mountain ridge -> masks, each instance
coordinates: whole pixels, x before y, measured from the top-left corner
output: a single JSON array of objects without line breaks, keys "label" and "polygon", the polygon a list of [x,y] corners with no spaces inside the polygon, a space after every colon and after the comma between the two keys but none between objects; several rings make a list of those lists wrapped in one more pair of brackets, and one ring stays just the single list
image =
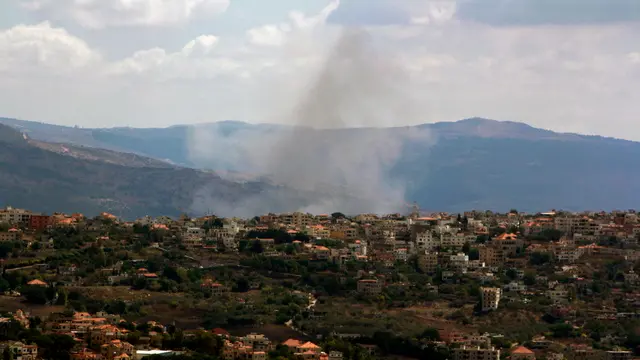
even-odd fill
[{"label": "mountain ridge", "polygon": [[[203,128],[221,126],[236,126],[270,128],[288,128],[299,127],[296,125],[269,123],[253,123],[237,120],[223,120],[219,121],[188,124],[176,124],[164,127],[132,127],[128,126],[102,127],[93,128],[89,127],[76,127],[64,125],[50,124],[45,122],[4,117],[0,117],[0,124],[10,125],[23,130],[34,131],[36,127],[44,127],[48,130],[57,128],[66,131],[76,131],[89,133],[93,131],[107,131],[111,130],[122,131],[147,131],[170,130],[189,128]],[[419,128],[440,130],[445,127],[460,125],[493,125],[508,126],[512,129],[516,129],[525,130],[548,134],[579,138],[594,138],[638,143],[640,141],[597,135],[582,134],[575,132],[558,132],[553,130],[533,126],[527,123],[509,120],[497,120],[480,117],[471,117],[468,118],[450,121],[443,121],[411,125],[382,127],[355,127],[333,128],[306,128],[313,130],[351,130],[374,129],[392,129],[412,127]]]},{"label": "mountain ridge", "polygon": [[[30,139],[11,127],[0,123],[0,205],[26,208],[39,212],[82,212],[86,214],[97,214],[103,211],[109,211],[130,219],[146,215],[157,216],[162,215],[177,216],[181,213],[201,213],[207,210],[241,212],[250,206],[258,212],[283,211],[292,204],[303,206],[308,203],[307,194],[293,192],[259,181],[236,182],[223,179],[214,173],[176,166],[149,166],[147,161],[142,164],[120,163],[106,160],[99,155],[94,158],[78,157],[52,150],[47,147],[61,144],[43,144]],[[269,202],[262,204],[250,203],[254,196],[262,196],[266,191]],[[121,156],[113,152],[109,151],[109,156]],[[101,149],[91,149],[97,153]]]},{"label": "mountain ridge", "polygon": [[[588,135],[558,133],[533,127],[523,123],[472,118],[453,122],[445,122],[407,127],[382,128],[316,129],[269,125],[255,125],[236,121],[153,129],[78,129],[16,121],[7,121],[25,130],[30,137],[45,141],[71,140],[77,145],[137,154],[196,169],[212,169],[229,179],[245,181],[269,180],[271,166],[292,163],[281,179],[296,175],[303,184],[309,181],[324,195],[342,186],[337,182],[313,179],[319,165],[336,174],[338,179],[351,180],[357,186],[340,190],[341,196],[362,186],[373,184],[370,193],[372,207],[376,196],[392,191],[403,194],[405,203],[414,201],[431,210],[460,211],[472,209],[543,211],[553,208],[572,210],[633,208],[640,200],[640,171],[631,166],[640,155],[640,142]],[[349,169],[349,162],[371,156],[369,168],[365,162]],[[377,169],[370,180],[357,172]],[[355,151],[344,160],[339,151]],[[283,144],[287,145],[285,153],[273,152]],[[422,130],[429,136],[408,137]],[[392,157],[382,162],[377,156],[388,154]],[[280,156],[292,157],[281,161]],[[333,147],[339,150],[326,152]],[[375,156],[375,149],[382,151]]]}]

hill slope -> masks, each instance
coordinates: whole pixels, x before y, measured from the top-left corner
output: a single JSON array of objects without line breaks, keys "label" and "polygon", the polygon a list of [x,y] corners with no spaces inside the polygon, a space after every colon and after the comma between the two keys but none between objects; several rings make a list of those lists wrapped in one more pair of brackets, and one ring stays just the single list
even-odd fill
[{"label": "hill slope", "polygon": [[[292,192],[257,181],[238,183],[222,179],[217,175],[192,169],[166,165],[154,160],[137,157],[133,162],[126,160],[127,155],[109,152],[106,161],[101,150],[88,149],[77,157],[46,150],[60,146],[40,143],[36,145],[21,134],[8,126],[0,125],[0,205],[11,205],[49,213],[56,211],[96,214],[102,211],[110,211],[127,218],[164,215],[176,216],[182,212],[201,213],[208,211],[224,211],[229,215],[247,215],[255,212],[282,211],[291,206],[305,206],[304,194]],[[255,195],[270,201],[253,202]]]},{"label": "hill slope", "polygon": [[[225,122],[193,126],[178,126],[160,129],[78,129],[6,119],[0,121],[25,130],[30,136],[44,140],[54,140],[132,152],[193,167],[266,174],[273,170],[305,182],[313,181],[314,176],[341,167],[335,179],[352,178],[358,185],[377,181],[385,185],[366,193],[372,196],[399,189],[407,202],[416,200],[422,207],[431,210],[458,211],[474,208],[478,209],[539,211],[554,208],[573,210],[634,208],[640,201],[640,171],[634,165],[640,155],[640,143],[600,137],[556,133],[513,122],[502,122],[476,118],[459,121],[420,125],[415,127],[381,129],[293,130],[289,127],[270,125],[254,125],[238,122]],[[371,167],[380,168],[377,172],[366,173],[367,168],[357,162],[353,172],[365,171],[365,175],[356,176],[347,168],[358,158],[369,158]],[[378,160],[367,149],[389,143],[379,149],[383,153],[393,153],[390,159]],[[265,156],[273,146],[292,143],[283,152]],[[429,137],[410,138],[406,133],[427,132]],[[284,154],[291,166],[283,168],[278,160]],[[297,172],[315,175],[298,179]],[[335,153],[325,150],[337,147]],[[355,188],[346,188],[347,194]]]}]

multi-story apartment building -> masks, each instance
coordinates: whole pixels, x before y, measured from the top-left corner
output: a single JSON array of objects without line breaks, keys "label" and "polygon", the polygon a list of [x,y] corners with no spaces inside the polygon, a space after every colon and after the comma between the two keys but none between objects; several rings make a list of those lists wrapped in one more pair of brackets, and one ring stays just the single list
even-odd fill
[{"label": "multi-story apartment building", "polygon": [[19,224],[29,224],[30,219],[32,215],[30,211],[22,209],[18,209],[10,207],[6,207],[5,209],[0,209],[0,223]]},{"label": "multi-story apartment building", "polygon": [[323,239],[325,239],[330,238],[331,234],[331,230],[328,228],[324,226],[320,225],[315,225],[313,226],[308,226],[307,229],[307,234],[312,237]]},{"label": "multi-story apartment building", "polygon": [[461,348],[453,349],[452,352],[452,360],[500,360],[500,350],[496,350],[494,347],[490,348],[472,347],[462,346]]},{"label": "multi-story apartment building", "polygon": [[524,242],[515,234],[508,233],[504,233],[492,239],[491,246],[498,248],[503,252],[505,256],[512,256],[517,254],[518,250],[522,248]]},{"label": "multi-story apartment building", "polygon": [[426,251],[418,256],[418,266],[425,272],[430,273],[434,273],[437,269],[439,262],[438,260],[439,256],[438,252],[428,252]]},{"label": "multi-story apartment building", "polygon": [[12,228],[5,232],[0,232],[0,242],[2,242],[11,241],[11,242],[20,240],[22,237],[22,233],[19,229]]},{"label": "multi-story apartment building", "polygon": [[478,247],[479,255],[479,260],[486,265],[491,267],[500,266],[503,264],[506,257],[502,249],[498,247],[496,247],[489,245],[482,245]]},{"label": "multi-story apartment building", "polygon": [[29,222],[29,226],[31,229],[40,230],[44,230],[53,225],[53,219],[51,216],[45,215],[39,215],[33,214],[30,218]]},{"label": "multi-story apartment building", "polygon": [[300,228],[306,227],[312,225],[313,221],[312,215],[304,213],[298,212],[290,213],[280,214],[279,221],[283,224],[288,226],[292,226]]},{"label": "multi-story apartment building", "polygon": [[416,248],[418,252],[428,251],[432,251],[437,250],[440,246],[441,242],[440,240],[440,236],[432,230],[426,230],[420,232],[416,234],[415,239]]},{"label": "multi-story apartment building", "polygon": [[468,236],[467,234],[460,232],[454,232],[446,231],[441,233],[441,246],[444,247],[457,250],[462,248],[467,242],[471,243],[475,241],[476,236],[472,235]]},{"label": "multi-story apartment building", "polygon": [[496,310],[498,307],[502,292],[500,288],[481,287],[480,291],[481,301],[481,310],[483,311]]},{"label": "multi-story apartment building", "polygon": [[183,232],[182,237],[182,244],[188,248],[201,247],[203,244],[205,236],[205,230],[201,228],[197,227],[189,227]]},{"label": "multi-story apartment building", "polygon": [[451,255],[449,261],[449,266],[452,270],[464,273],[466,273],[468,269],[469,263],[469,256],[463,253],[457,253],[459,254]]}]

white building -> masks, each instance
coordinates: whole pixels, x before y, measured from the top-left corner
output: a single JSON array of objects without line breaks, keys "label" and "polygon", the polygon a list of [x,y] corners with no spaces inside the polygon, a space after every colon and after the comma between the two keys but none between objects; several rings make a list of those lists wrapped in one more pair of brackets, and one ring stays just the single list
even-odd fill
[{"label": "white building", "polygon": [[467,272],[469,264],[469,256],[463,253],[458,253],[458,254],[450,256],[450,265],[453,270],[465,273]]}]

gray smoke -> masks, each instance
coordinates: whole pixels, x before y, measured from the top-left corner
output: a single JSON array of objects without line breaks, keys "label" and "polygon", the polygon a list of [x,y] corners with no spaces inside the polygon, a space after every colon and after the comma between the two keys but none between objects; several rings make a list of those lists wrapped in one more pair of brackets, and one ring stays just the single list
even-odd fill
[{"label": "gray smoke", "polygon": [[343,32],[329,54],[315,80],[309,85],[300,102],[294,106],[283,122],[296,126],[280,128],[260,128],[258,137],[254,128],[244,129],[223,136],[217,131],[194,131],[192,154],[205,158],[213,151],[244,165],[236,169],[266,177],[273,183],[295,191],[278,188],[250,195],[233,203],[216,201],[209,188],[193,210],[199,210],[210,199],[211,203],[206,206],[226,215],[251,216],[270,211],[304,211],[314,213],[330,213],[336,211],[351,213],[371,212],[382,213],[406,211],[405,182],[390,175],[392,167],[400,159],[407,144],[414,141],[427,142],[432,141],[430,134],[413,127],[388,128],[388,125],[419,121],[419,107],[410,92],[410,77],[401,67],[395,66],[389,55],[376,50],[371,36],[363,30],[348,29]]}]

